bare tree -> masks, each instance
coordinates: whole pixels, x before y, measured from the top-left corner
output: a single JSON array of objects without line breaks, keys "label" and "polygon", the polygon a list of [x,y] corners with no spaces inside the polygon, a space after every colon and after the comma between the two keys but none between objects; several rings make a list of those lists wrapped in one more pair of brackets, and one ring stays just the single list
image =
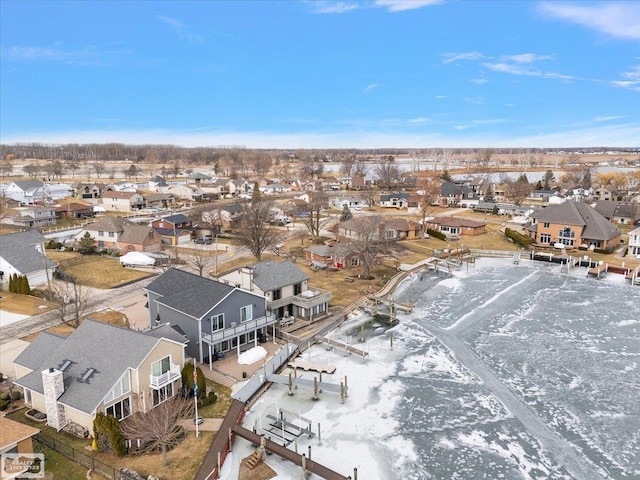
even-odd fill
[{"label": "bare tree", "polygon": [[258,178],[262,178],[266,177],[269,172],[271,168],[272,162],[272,158],[268,153],[260,152],[255,152],[249,156],[250,165],[252,170]]},{"label": "bare tree", "polygon": [[177,427],[178,419],[192,415],[193,402],[187,399],[174,397],[167,400],[145,413],[137,412],[121,422],[122,433],[128,440],[141,440],[144,452],[151,452],[159,450],[162,452],[163,464],[167,466],[167,451],[176,446],[184,436],[184,430]]},{"label": "bare tree", "polygon": [[74,329],[78,327],[88,307],[91,294],[87,288],[80,285],[74,281],[61,281],[56,283],[51,287],[54,299],[56,316],[58,320]]},{"label": "bare tree", "polygon": [[420,209],[421,225],[426,232],[426,219],[434,210],[433,205],[438,203],[441,191],[441,182],[436,178],[425,178],[421,180],[421,184],[419,190],[416,192],[419,196],[419,200],[418,204]]},{"label": "bare tree", "polygon": [[[242,234],[239,239],[242,245],[246,246],[250,251],[257,261],[260,261],[262,253],[268,248],[274,245],[277,241],[279,233],[269,222],[271,218],[271,209],[274,202],[267,200],[261,200],[253,201],[243,205],[241,222],[242,224]],[[254,198],[259,191],[260,190],[254,189]]]},{"label": "bare tree", "polygon": [[[196,253],[192,253],[188,259],[188,263],[199,271],[199,276],[203,277],[203,271],[213,265],[216,257],[212,256],[210,251],[205,249],[197,249]],[[217,255],[217,250],[214,254]]]},{"label": "bare tree", "polygon": [[320,237],[320,232],[330,221],[330,217],[323,214],[323,210],[326,208],[328,199],[326,193],[322,191],[318,191],[312,193],[309,204],[308,216],[303,218],[302,222],[305,226],[314,240],[314,242],[318,242]]},{"label": "bare tree", "polygon": [[97,163],[93,165],[93,169],[98,179],[105,173],[106,169],[106,165],[103,163]]},{"label": "bare tree", "polygon": [[371,278],[371,269],[376,264],[378,256],[389,251],[389,245],[385,238],[384,220],[381,216],[372,215],[368,216],[357,217],[350,220],[353,224],[352,231],[357,232],[356,236],[349,239],[349,243],[353,252],[359,257],[363,268],[363,274],[365,279]]},{"label": "bare tree", "polygon": [[375,165],[375,173],[378,178],[378,182],[381,184],[382,188],[388,188],[399,181],[401,177],[401,173],[399,167],[394,162],[387,160],[380,162]]}]

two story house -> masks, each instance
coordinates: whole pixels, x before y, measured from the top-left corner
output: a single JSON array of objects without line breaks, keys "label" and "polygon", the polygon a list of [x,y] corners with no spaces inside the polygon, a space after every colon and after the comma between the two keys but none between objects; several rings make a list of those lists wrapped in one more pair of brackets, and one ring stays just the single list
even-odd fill
[{"label": "two story house", "polygon": [[531,223],[527,228],[529,236],[536,245],[551,246],[561,244],[569,248],[590,248],[611,252],[620,242],[621,231],[593,208],[585,203],[568,200],[563,203],[546,207],[531,214]]},{"label": "two story house", "polygon": [[47,414],[47,424],[59,431],[71,423],[82,426],[89,432],[93,431],[93,421],[98,412],[112,415],[121,420],[136,412],[147,412],[178,393],[181,382],[181,369],[185,362],[184,345],[186,339],[176,331],[165,325],[147,332],[141,332],[87,319],[67,337],[43,332],[14,360],[16,375],[14,384],[22,388],[26,405]]},{"label": "two story house", "polygon": [[183,214],[175,214],[156,219],[151,223],[151,227],[161,236],[163,244],[173,246],[181,244],[186,244],[190,241],[193,230],[193,225],[190,218]]},{"label": "two story house", "polygon": [[640,227],[638,227],[628,233],[629,243],[629,254],[633,255],[640,258]]},{"label": "two story house", "polygon": [[2,219],[2,223],[16,225],[25,228],[40,228],[57,224],[56,223],[56,215],[53,207],[32,205],[28,206],[20,207],[14,209],[10,215]]},{"label": "two story house", "polygon": [[4,284],[9,282],[10,276],[14,274],[27,276],[31,288],[41,285],[46,284],[48,279],[51,279],[57,265],[49,260],[45,254],[44,245],[47,239],[35,230],[29,230],[24,232],[0,235],[0,286],[3,290],[8,289]]},{"label": "two story house", "polygon": [[130,212],[144,208],[144,198],[139,194],[135,192],[125,191],[108,191],[103,194],[102,201],[102,205],[107,211],[124,212]]},{"label": "two story house", "polygon": [[97,243],[98,250],[106,250],[126,252],[134,251],[145,252],[158,252],[161,248],[161,237],[154,229],[143,225],[136,224],[124,218],[118,217],[106,217],[99,221],[85,225],[83,229],[74,239],[78,241],[88,232]]},{"label": "two story house", "polygon": [[264,261],[255,264],[239,268],[218,277],[219,281],[256,293],[266,298],[266,309],[278,318],[290,322],[292,317],[310,321],[317,320],[327,315],[331,292],[317,288],[311,289],[309,285],[309,276],[290,261],[277,262],[273,261]]},{"label": "two story house", "polygon": [[186,351],[188,355],[202,362],[212,362],[215,354],[236,349],[239,354],[243,346],[257,345],[259,339],[266,339],[267,328],[275,324],[276,318],[268,314],[266,298],[261,294],[242,289],[237,286],[206,278],[175,268],[170,268],[146,287],[149,312],[151,322],[166,323],[181,329],[189,340]]}]

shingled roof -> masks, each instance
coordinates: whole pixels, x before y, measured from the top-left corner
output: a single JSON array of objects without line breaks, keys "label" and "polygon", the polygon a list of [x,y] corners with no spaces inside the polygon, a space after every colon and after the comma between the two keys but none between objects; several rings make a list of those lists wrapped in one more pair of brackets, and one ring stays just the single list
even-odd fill
[{"label": "shingled roof", "polygon": [[[65,391],[59,398],[59,402],[86,413],[93,413],[106,395],[128,368],[137,368],[160,340],[155,336],[129,329],[87,319],[70,335],[65,338],[43,333],[17,357],[14,363],[24,366],[34,371],[18,379],[14,383],[43,394],[42,376],[41,372],[49,368],[61,368],[67,361],[71,362],[63,372]],[[93,375],[86,381],[79,380],[90,369],[95,369]]]},{"label": "shingled roof", "polygon": [[570,201],[567,201],[557,205],[551,205],[541,210],[534,212],[530,217],[535,219],[540,223],[583,226],[582,238],[590,240],[609,240],[621,234],[620,230],[614,225],[610,223],[607,219],[586,203]]},{"label": "shingled roof", "polygon": [[250,266],[253,270],[253,283],[264,292],[279,289],[291,285],[297,284],[310,279],[310,277],[291,262],[287,261],[282,262],[264,261]]},{"label": "shingled roof", "polygon": [[176,268],[170,268],[147,286],[146,290],[162,297],[156,302],[170,307],[194,318],[200,318],[233,291],[235,287],[210,279],[205,278]]},{"label": "shingled roof", "polygon": [[45,243],[47,239],[38,232],[34,230],[30,230],[22,232],[4,235],[0,235],[0,256],[9,264],[22,274],[24,275],[44,269],[45,261],[48,268],[54,267],[56,264],[45,258],[43,261],[43,256],[35,247]]}]

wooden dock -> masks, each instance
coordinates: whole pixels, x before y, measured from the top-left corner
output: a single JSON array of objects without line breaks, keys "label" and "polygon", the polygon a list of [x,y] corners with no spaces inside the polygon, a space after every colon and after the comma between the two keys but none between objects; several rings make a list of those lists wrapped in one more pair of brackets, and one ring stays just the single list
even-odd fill
[{"label": "wooden dock", "polygon": [[629,281],[633,285],[637,284],[640,285],[640,266],[639,266],[634,269],[629,271],[625,276],[625,279]]},{"label": "wooden dock", "polygon": [[311,379],[300,377],[292,377],[288,375],[274,374],[270,374],[266,376],[269,382],[297,387],[308,388],[312,390],[316,387],[318,391],[324,391],[341,394],[341,391],[346,397],[348,390],[348,386],[341,383],[340,385],[322,381],[318,381],[317,378]]},{"label": "wooden dock", "polygon": [[328,365],[305,361],[296,359],[288,364],[289,367],[296,369],[300,369],[306,371],[322,372],[323,373],[331,374],[335,372],[336,368],[334,365]]},{"label": "wooden dock", "polygon": [[[269,452],[273,453],[301,467],[305,464],[306,471],[314,474],[327,480],[346,480],[349,478],[334,471],[325,466],[310,459],[305,458],[301,455],[273,441],[267,439],[265,445],[265,449]],[[256,445],[260,445],[262,440],[261,436],[239,425],[234,425],[233,432],[240,437],[245,439]]]},{"label": "wooden dock", "polygon": [[593,276],[599,279],[601,275],[606,275],[606,274],[608,270],[608,264],[603,264],[589,269],[587,275],[589,276]]},{"label": "wooden dock", "polygon": [[359,356],[363,357],[368,356],[368,352],[366,352],[357,348],[339,341],[325,337],[317,337],[315,341],[323,342]]}]

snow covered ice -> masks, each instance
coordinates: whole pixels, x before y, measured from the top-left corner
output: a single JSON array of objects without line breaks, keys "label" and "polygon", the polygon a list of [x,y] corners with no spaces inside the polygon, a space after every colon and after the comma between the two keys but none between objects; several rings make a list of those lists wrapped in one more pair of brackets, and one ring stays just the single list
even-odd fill
[{"label": "snow covered ice", "polygon": [[[301,388],[289,397],[287,385],[274,385],[248,411],[243,425],[251,430],[279,407],[312,420],[314,432],[321,422],[322,442],[302,436],[297,450],[304,454],[311,445],[313,458],[344,475],[352,475],[355,466],[361,479],[594,479],[640,479],[640,288],[625,284],[621,276],[610,274],[604,279],[587,278],[583,267],[561,275],[559,265],[526,261],[515,267],[510,261],[480,259],[475,267],[455,272],[451,279],[425,271],[404,282],[397,291],[396,300],[416,303],[412,315],[399,315],[400,324],[392,329],[394,340],[390,349],[389,332],[380,334],[365,314],[347,322],[330,336],[368,351],[368,359],[316,344],[302,359],[337,366],[336,374],[323,376],[323,381],[337,382],[348,376],[349,394],[343,405],[338,395],[324,391],[317,402],[311,400],[313,392]],[[300,469],[271,454],[265,462],[278,473],[278,479],[300,478]],[[239,438],[235,444],[231,472],[237,472],[237,463],[251,452],[251,446]],[[366,344],[357,343],[361,322],[366,322]],[[303,372],[310,379],[315,374]]]}]

